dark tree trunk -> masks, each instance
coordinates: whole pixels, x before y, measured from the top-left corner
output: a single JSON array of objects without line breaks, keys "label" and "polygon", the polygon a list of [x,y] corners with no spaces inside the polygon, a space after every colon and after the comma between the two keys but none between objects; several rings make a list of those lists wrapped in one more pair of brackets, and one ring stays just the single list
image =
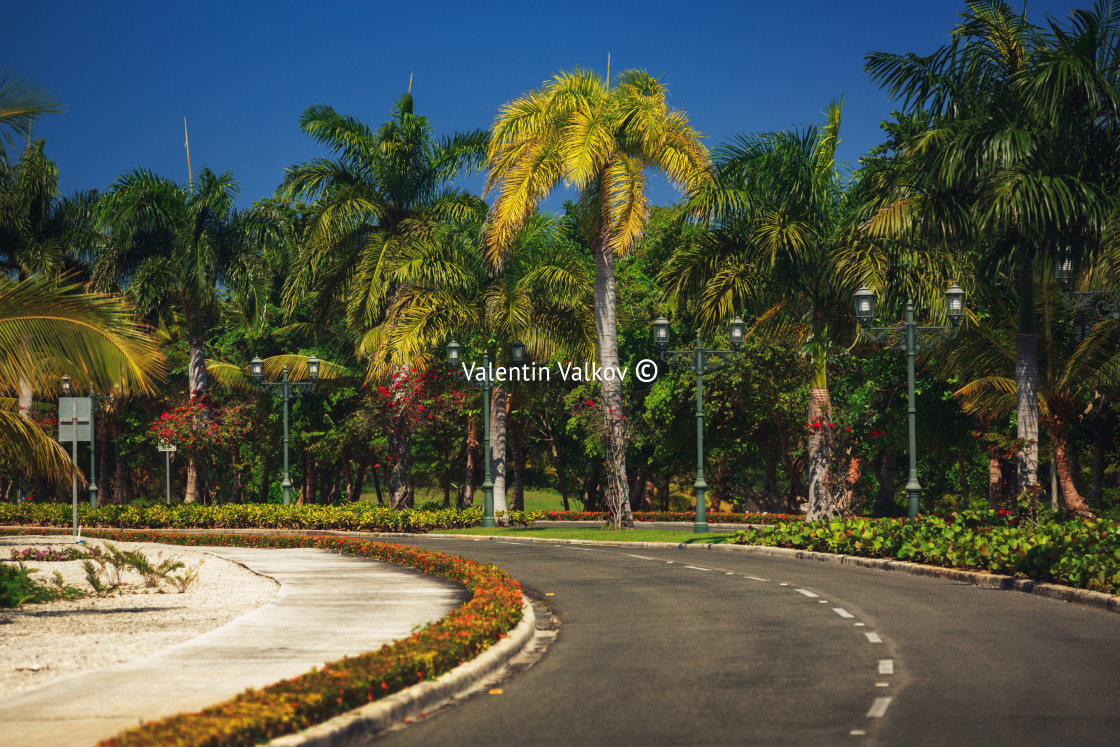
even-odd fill
[{"label": "dark tree trunk", "polygon": [[964,508],[968,508],[968,458],[965,452],[965,445],[963,441],[957,449],[957,469],[960,473],[961,483],[961,504]]},{"label": "dark tree trunk", "polygon": [[562,451],[559,446],[559,435],[556,431],[551,419],[546,416],[545,421],[545,429],[549,442],[550,450],[557,476],[557,487],[561,497],[564,512],[570,510],[564,460]]},{"label": "dark tree trunk", "polygon": [[647,481],[649,470],[648,465],[643,464],[636,469],[630,495],[630,502],[634,511],[648,511],[652,509],[651,497],[647,488]]},{"label": "dark tree trunk", "polygon": [[602,465],[598,460],[593,459],[586,474],[583,484],[583,495],[582,500],[585,511],[590,511],[599,510],[601,503],[601,497],[598,487]]},{"label": "dark tree trunk", "polygon": [[111,444],[115,465],[113,481],[112,500],[113,505],[126,505],[130,499],[130,485],[128,464],[126,459],[122,458],[118,442],[121,432],[121,427],[119,419],[115,413],[111,416],[111,425],[113,433]]},{"label": "dark tree trunk", "polygon": [[1106,464],[1106,451],[1109,435],[1103,425],[1095,433],[1092,451],[1092,482],[1089,500],[1090,507],[1100,508],[1102,504],[1104,475]]},{"label": "dark tree trunk", "polygon": [[378,469],[378,465],[375,464],[372,473],[378,503],[383,505],[384,503],[380,478]]},{"label": "dark tree trunk", "polygon": [[803,465],[800,460],[795,460],[792,455],[789,437],[784,425],[779,419],[775,421],[782,458],[783,467],[790,485],[791,505],[792,506],[805,499],[806,493],[802,475]]},{"label": "dark tree trunk", "polygon": [[768,498],[774,499],[778,497],[779,490],[777,480],[777,475],[778,461],[773,451],[768,437],[765,434],[758,442],[763,459],[765,468],[765,484],[764,491]]},{"label": "dark tree trunk", "polygon": [[881,460],[879,486],[874,511],[877,517],[890,516],[894,514],[894,499],[897,476],[897,454],[892,450],[888,450],[883,453]]},{"label": "dark tree trunk", "polygon": [[1065,513],[1079,517],[1092,518],[1093,514],[1078,491],[1074,482],[1068,452],[1068,436],[1064,426],[1058,418],[1051,417],[1048,421],[1048,429],[1053,449],[1058,477],[1064,499]]},{"label": "dark tree trunk", "polygon": [[261,503],[268,503],[270,496],[270,487],[272,460],[266,452],[263,459],[261,482],[258,501]]}]

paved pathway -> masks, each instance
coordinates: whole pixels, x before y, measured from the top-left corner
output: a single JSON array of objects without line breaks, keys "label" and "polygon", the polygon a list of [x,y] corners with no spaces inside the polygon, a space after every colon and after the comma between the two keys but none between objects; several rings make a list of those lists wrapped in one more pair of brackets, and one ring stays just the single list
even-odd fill
[{"label": "paved pathway", "polygon": [[197,548],[234,561],[279,581],[282,587],[274,601],[214,630],[147,658],[71,677],[0,700],[0,744],[71,747],[93,744],[143,720],[204,708],[252,687],[261,687],[346,656],[369,651],[410,634],[416,627],[443,617],[467,599],[467,592],[457,585],[387,563],[314,549]]}]

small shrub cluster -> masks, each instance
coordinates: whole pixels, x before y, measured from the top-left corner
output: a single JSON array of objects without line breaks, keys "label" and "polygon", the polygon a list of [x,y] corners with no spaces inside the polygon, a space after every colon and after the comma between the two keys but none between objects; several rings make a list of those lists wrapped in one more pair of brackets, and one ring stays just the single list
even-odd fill
[{"label": "small shrub cluster", "polygon": [[20,560],[14,565],[0,562],[0,608],[17,608],[27,603],[40,603],[54,601],[60,599],[72,599],[85,596],[80,590],[66,585],[61,575],[56,571],[51,583],[43,584],[34,580],[30,575],[37,570],[28,567]]},{"label": "small shrub cluster", "polygon": [[987,571],[1114,594],[1120,592],[1120,525],[1104,520],[1081,521],[1019,522],[1005,511],[968,511],[946,517],[920,517],[912,524],[903,519],[850,518],[808,523],[779,523],[770,531],[741,530],[731,541],[738,544],[766,545],[862,556],[891,558],[926,564]]},{"label": "small shrub cluster", "polygon": [[[397,510],[376,504],[355,503],[336,506],[330,505],[227,504],[208,506],[193,504],[141,506],[79,506],[79,523],[85,527],[153,529],[235,529],[248,528],[338,530],[377,532],[422,533],[481,525],[483,508],[444,508],[437,510]],[[66,504],[0,503],[0,524],[27,526],[70,526],[72,508]],[[539,512],[508,512],[510,525],[528,525],[541,516]]]},{"label": "small shrub cluster", "polygon": [[[103,549],[97,546],[91,546],[89,555],[83,562],[87,580],[94,592],[101,597],[110,595],[123,585],[122,573],[127,570],[135,571],[142,579],[145,588],[159,589],[162,582],[166,582],[182,593],[197,579],[197,568],[189,568],[180,560],[158,556],[154,561],[143,554],[141,550],[122,550],[107,542]],[[177,576],[172,572],[185,568],[183,575]]]},{"label": "small shrub cluster", "polygon": [[[473,596],[447,617],[402,640],[372,652],[326,665],[321,669],[257,690],[250,689],[232,699],[197,713],[173,716],[132,729],[101,743],[102,747],[129,747],[174,745],[254,745],[315,724],[427,679],[433,679],[477,655],[516,625],[522,618],[520,585],[501,569],[473,561],[417,548],[347,538],[246,535],[202,535],[96,531],[91,536],[120,541],[149,541],[188,546],[226,546],[283,548],[312,547],[353,554],[407,566],[463,584]],[[2,530],[0,535],[18,534],[25,530]]]},{"label": "small shrub cluster", "polygon": [[[801,521],[802,517],[797,515],[752,513],[708,513],[707,517],[708,523],[752,524],[774,524]],[[595,511],[545,511],[537,512],[536,519],[554,521],[606,521],[609,516],[607,512]],[[695,512],[645,511],[633,512],[633,516],[636,521],[653,522],[695,522]]]},{"label": "small shrub cluster", "polygon": [[90,557],[76,547],[68,546],[60,548],[50,547],[46,549],[28,548],[21,550],[13,548],[9,559],[14,560],[38,562],[65,562],[84,559]]}]

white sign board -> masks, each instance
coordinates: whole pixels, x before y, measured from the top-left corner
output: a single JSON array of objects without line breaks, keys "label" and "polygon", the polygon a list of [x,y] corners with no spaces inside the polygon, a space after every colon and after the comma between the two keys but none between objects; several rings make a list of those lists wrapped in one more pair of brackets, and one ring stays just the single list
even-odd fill
[{"label": "white sign board", "polygon": [[64,442],[83,441],[87,442],[91,440],[91,400],[87,397],[61,397],[59,401],[59,429],[58,442]]}]

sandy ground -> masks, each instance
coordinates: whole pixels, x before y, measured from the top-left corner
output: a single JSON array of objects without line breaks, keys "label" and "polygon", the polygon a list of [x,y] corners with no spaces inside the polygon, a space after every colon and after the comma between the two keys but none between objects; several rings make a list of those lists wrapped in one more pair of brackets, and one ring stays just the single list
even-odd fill
[{"label": "sandy ground", "polygon": [[[257,574],[236,563],[197,550],[140,543],[112,542],[119,549],[141,549],[149,559],[175,558],[198,570],[198,577],[183,594],[165,582],[159,590],[145,587],[140,576],[130,571],[121,578],[127,584],[109,597],[99,598],[93,595],[81,561],[55,562],[32,561],[24,564],[37,570],[32,577],[48,582],[58,570],[67,584],[92,594],[80,599],[27,605],[17,609],[0,609],[0,698],[73,674],[140,658],[222,625],[272,600],[280,588],[274,580]],[[59,548],[75,545],[71,536],[0,536],[0,561],[10,563],[11,550]],[[89,544],[106,544],[101,540],[92,539]]]}]

